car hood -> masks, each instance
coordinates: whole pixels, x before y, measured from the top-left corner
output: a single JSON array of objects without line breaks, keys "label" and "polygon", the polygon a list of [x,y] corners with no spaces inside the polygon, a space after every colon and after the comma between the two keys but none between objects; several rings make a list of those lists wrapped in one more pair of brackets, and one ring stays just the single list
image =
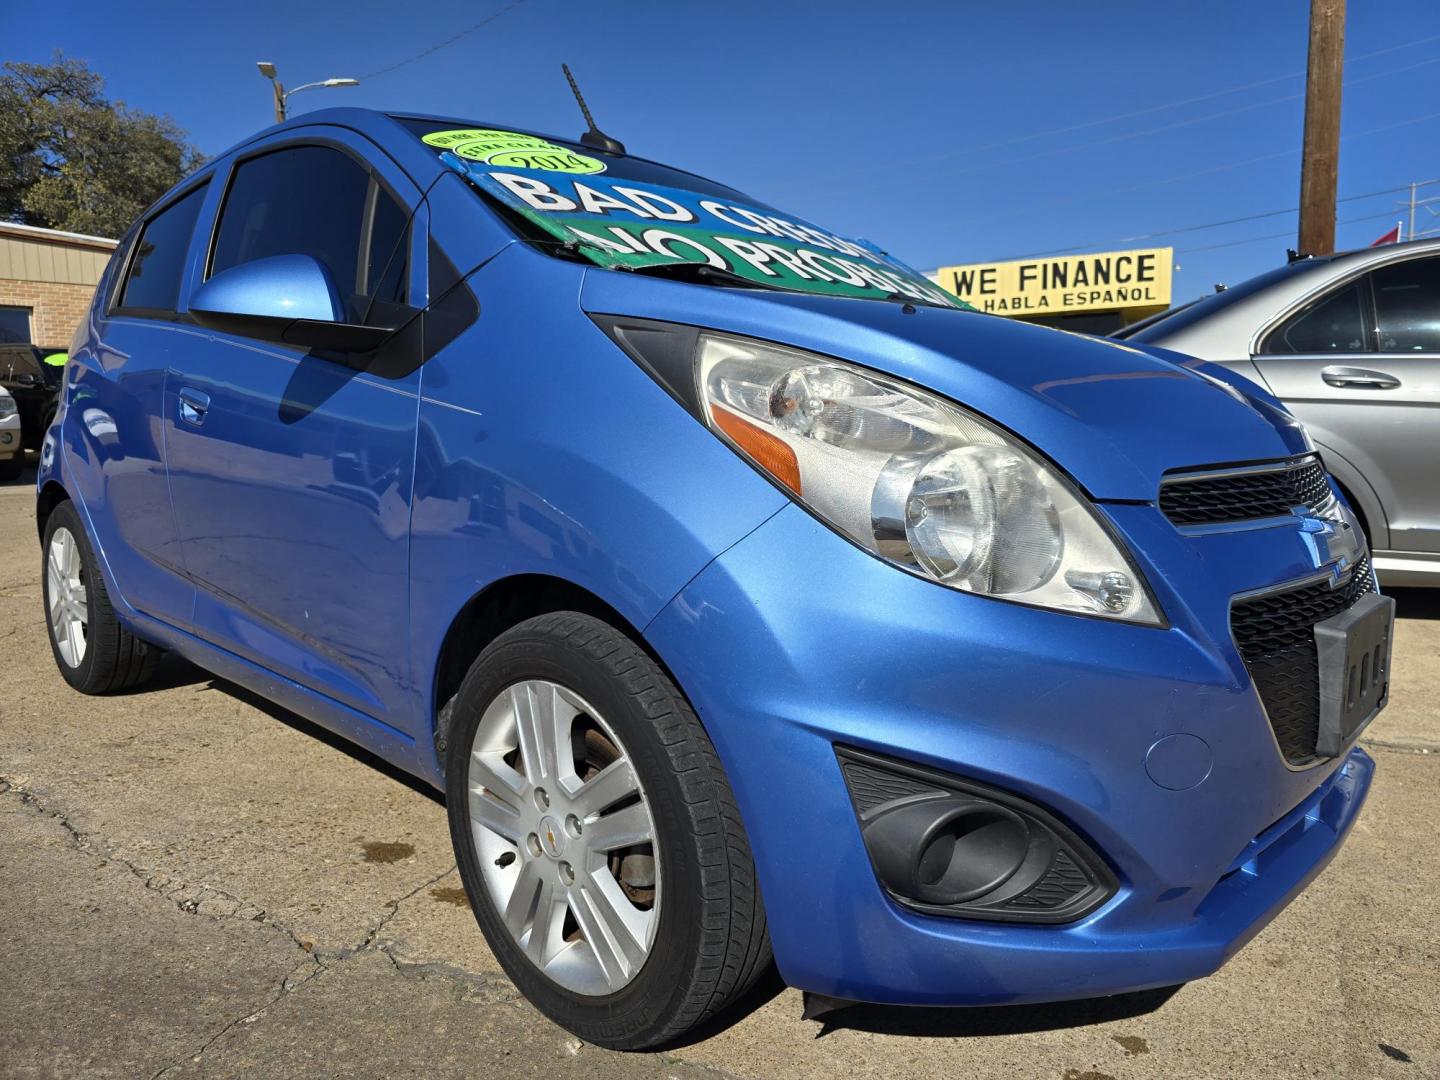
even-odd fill
[{"label": "car hood", "polygon": [[1263,391],[1211,365],[1172,353],[1021,323],[979,313],[784,292],[710,287],[612,271],[588,270],[581,291],[581,306],[586,312],[673,321],[765,339],[838,357],[914,382],[986,416],[1032,443],[1071,475],[1096,500],[1153,501],[1163,473],[1173,469],[1276,459],[1305,451],[1309,442],[1298,423]]}]

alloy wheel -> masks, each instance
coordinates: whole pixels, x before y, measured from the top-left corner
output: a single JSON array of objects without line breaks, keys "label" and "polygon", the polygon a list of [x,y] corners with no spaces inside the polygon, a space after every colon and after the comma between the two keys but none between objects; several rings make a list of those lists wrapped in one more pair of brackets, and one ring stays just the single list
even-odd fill
[{"label": "alloy wheel", "polygon": [[69,667],[78,668],[85,656],[87,644],[88,609],[83,556],[74,536],[67,528],[62,527],[55,530],[51,538],[46,561],[48,613],[51,631],[61,657]]},{"label": "alloy wheel", "polygon": [[638,974],[654,942],[660,908],[660,882],[653,816],[635,769],[614,731],[583,698],[557,683],[529,679],[506,688],[488,705],[479,722],[470,752],[467,787],[471,832],[486,889],[503,924],[532,964],[553,981],[576,993],[595,996],[616,993]]}]

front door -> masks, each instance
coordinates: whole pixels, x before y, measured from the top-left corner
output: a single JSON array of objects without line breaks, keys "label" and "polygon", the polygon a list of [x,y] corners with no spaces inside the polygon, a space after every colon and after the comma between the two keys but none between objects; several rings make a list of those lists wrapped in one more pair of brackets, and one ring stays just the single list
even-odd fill
[{"label": "front door", "polygon": [[1389,551],[1440,553],[1440,483],[1436,483],[1436,448],[1440,446],[1440,257],[1394,260],[1342,285],[1310,303],[1266,335],[1254,360],[1269,386],[1309,428],[1349,460],[1374,488],[1388,521]]},{"label": "front door", "polygon": [[[166,386],[167,454],[171,495],[188,570],[197,588],[195,628],[205,638],[409,735],[409,680],[407,666],[409,525],[418,401],[418,373],[390,379],[296,349],[213,331],[205,343],[172,367]],[[213,274],[246,262],[282,254],[310,254],[326,268],[359,322],[372,302],[409,300],[412,215],[420,194],[394,167],[366,163],[367,144],[347,134],[328,134],[322,142],[288,143],[238,161],[219,212],[206,272]]]}]

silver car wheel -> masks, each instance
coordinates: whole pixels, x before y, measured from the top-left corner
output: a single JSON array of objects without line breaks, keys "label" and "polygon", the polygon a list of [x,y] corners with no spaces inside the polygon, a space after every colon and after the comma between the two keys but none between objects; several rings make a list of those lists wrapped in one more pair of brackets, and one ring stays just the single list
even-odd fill
[{"label": "silver car wheel", "polygon": [[660,910],[660,880],[653,818],[647,798],[622,743],[597,711],[575,693],[551,681],[529,680],[508,687],[485,708],[472,743],[466,784],[472,836],[486,890],[503,924],[532,964],[550,979],[575,993],[598,996],[616,992],[637,976],[654,942]]},{"label": "silver car wheel", "polygon": [[83,558],[76,539],[67,528],[61,527],[53,533],[48,550],[46,564],[48,612],[51,632],[61,658],[71,668],[77,668],[83,661],[87,646],[88,610]]}]

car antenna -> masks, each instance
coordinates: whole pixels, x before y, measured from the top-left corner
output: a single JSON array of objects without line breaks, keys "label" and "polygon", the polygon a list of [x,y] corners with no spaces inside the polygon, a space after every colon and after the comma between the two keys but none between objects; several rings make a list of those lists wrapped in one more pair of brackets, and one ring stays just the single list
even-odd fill
[{"label": "car antenna", "polygon": [[599,130],[574,77],[567,64],[562,63],[562,69],[588,126],[588,130],[580,136],[580,142],[584,145],[610,154],[623,155],[627,152],[622,143]]}]

